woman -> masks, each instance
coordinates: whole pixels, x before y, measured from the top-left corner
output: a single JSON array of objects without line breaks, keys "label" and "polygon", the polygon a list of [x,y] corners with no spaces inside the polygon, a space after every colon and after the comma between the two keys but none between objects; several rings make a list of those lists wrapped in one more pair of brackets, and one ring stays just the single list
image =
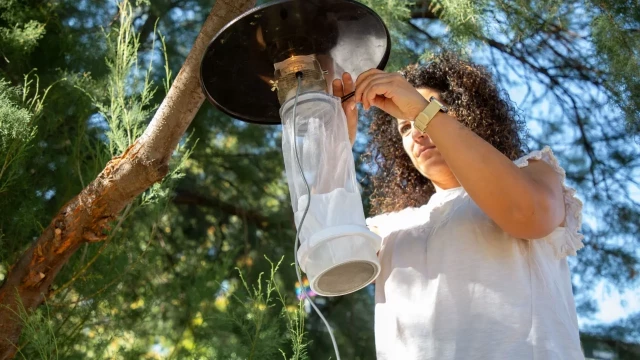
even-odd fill
[{"label": "woman", "polygon": [[[344,104],[351,141],[355,139],[357,116],[356,101],[366,109],[376,108],[371,130],[371,154],[376,166],[373,181],[374,192],[371,200],[373,211],[382,214],[367,220],[368,226],[383,238],[379,255],[382,271],[376,281],[375,333],[378,359],[583,359],[569,271],[566,257],[582,247],[580,229],[582,204],[574,195],[576,191],[564,185],[565,173],[549,148],[524,154],[520,137],[523,127],[506,95],[499,91],[488,70],[445,54],[432,58],[425,67],[411,66],[399,75],[373,69],[361,74],[355,81],[347,74],[333,84],[334,95],[341,96],[355,89],[355,96]],[[448,107],[448,112],[439,111],[430,117],[422,131],[426,115],[419,115],[430,103],[432,96]]]}]

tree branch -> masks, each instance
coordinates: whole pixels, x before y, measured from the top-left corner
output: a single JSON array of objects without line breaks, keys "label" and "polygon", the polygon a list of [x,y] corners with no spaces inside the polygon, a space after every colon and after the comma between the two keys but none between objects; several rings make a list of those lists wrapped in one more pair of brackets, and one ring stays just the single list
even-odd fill
[{"label": "tree branch", "polygon": [[172,203],[187,205],[194,205],[215,208],[227,214],[240,217],[254,223],[259,227],[263,227],[262,224],[267,223],[271,220],[259,213],[241,208],[218,199],[209,198],[205,196],[186,190],[177,190]]},{"label": "tree branch", "polygon": [[408,23],[414,30],[427,37],[429,40],[433,41],[436,39],[426,31],[410,21],[408,21]]},{"label": "tree branch", "polygon": [[[594,187],[597,187],[597,180],[595,172],[598,161],[592,145],[588,140],[583,120],[577,107],[576,101],[566,88],[561,84],[557,77],[551,74],[548,69],[537,65],[531,61],[525,56],[516,52],[512,47],[492,39],[484,37],[479,38],[491,47],[514,58],[538,73],[543,75],[550,81],[549,88],[558,88],[564,93],[571,102],[571,106],[574,112],[576,122],[581,134],[581,141],[590,160],[590,164],[589,168],[592,176],[592,180]],[[563,100],[559,95],[554,92],[554,93],[559,101]]]},{"label": "tree branch", "polygon": [[433,5],[431,0],[419,0],[412,6],[411,13],[411,18],[415,19],[418,18],[439,19],[435,12],[437,5]]},{"label": "tree branch", "polygon": [[29,312],[41,304],[60,269],[83,243],[104,240],[110,224],[123,209],[136,197],[167,174],[169,169],[168,163],[178,143],[205,99],[200,87],[199,74],[200,61],[210,40],[223,26],[246,10],[255,5],[255,0],[218,0],[213,7],[169,92],[141,137],[121,155],[108,162],[104,170],[81,193],[64,205],[38,239],[22,256],[9,272],[0,290],[0,360],[14,357],[23,324],[15,314],[21,303]]}]

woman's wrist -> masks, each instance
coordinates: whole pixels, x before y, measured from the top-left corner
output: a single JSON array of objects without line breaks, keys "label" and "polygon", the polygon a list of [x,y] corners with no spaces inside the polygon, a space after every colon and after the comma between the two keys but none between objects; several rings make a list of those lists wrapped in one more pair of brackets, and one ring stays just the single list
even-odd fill
[{"label": "woman's wrist", "polygon": [[[411,111],[410,109],[409,111],[407,120],[412,121],[414,121],[421,112],[429,105],[429,101],[423,97],[422,96],[422,95],[418,93],[419,99],[416,99],[416,104]],[[419,110],[414,110],[417,109]]]}]

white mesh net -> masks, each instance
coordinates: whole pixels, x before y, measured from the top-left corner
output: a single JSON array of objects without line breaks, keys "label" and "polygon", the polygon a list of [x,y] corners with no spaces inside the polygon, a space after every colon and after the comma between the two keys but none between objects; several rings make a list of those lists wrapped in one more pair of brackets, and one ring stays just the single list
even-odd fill
[{"label": "white mesh net", "polygon": [[[301,268],[307,273],[313,290],[320,295],[335,296],[355,291],[367,285],[377,276],[379,269],[376,252],[380,239],[366,228],[364,215],[347,128],[345,115],[339,99],[322,92],[305,92],[299,96],[295,107],[296,119],[293,119],[295,99],[288,100],[282,107],[280,114],[283,121],[283,153],[296,226],[299,232],[300,247],[297,254]],[[297,147],[298,159],[294,156]]]},{"label": "white mesh net", "polygon": [[307,204],[307,191],[296,162],[293,141],[297,141],[298,154],[302,168],[311,191],[311,204],[300,234],[300,240],[302,244],[314,234],[326,228],[342,225],[365,225],[364,215],[347,128],[345,115],[341,107],[339,99],[322,92],[308,92],[299,96],[296,112],[297,121],[296,126],[297,137],[293,135],[293,99],[285,103],[280,110],[283,123],[283,152],[288,183],[297,227]]}]

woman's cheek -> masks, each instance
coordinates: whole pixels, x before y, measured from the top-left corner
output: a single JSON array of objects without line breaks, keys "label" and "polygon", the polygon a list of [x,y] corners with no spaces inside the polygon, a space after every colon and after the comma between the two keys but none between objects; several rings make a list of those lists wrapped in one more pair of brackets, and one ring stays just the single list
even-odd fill
[{"label": "woman's cheek", "polygon": [[410,158],[411,160],[415,162],[412,151],[413,143],[413,142],[410,136],[404,136],[403,139],[403,146],[405,151]]}]

